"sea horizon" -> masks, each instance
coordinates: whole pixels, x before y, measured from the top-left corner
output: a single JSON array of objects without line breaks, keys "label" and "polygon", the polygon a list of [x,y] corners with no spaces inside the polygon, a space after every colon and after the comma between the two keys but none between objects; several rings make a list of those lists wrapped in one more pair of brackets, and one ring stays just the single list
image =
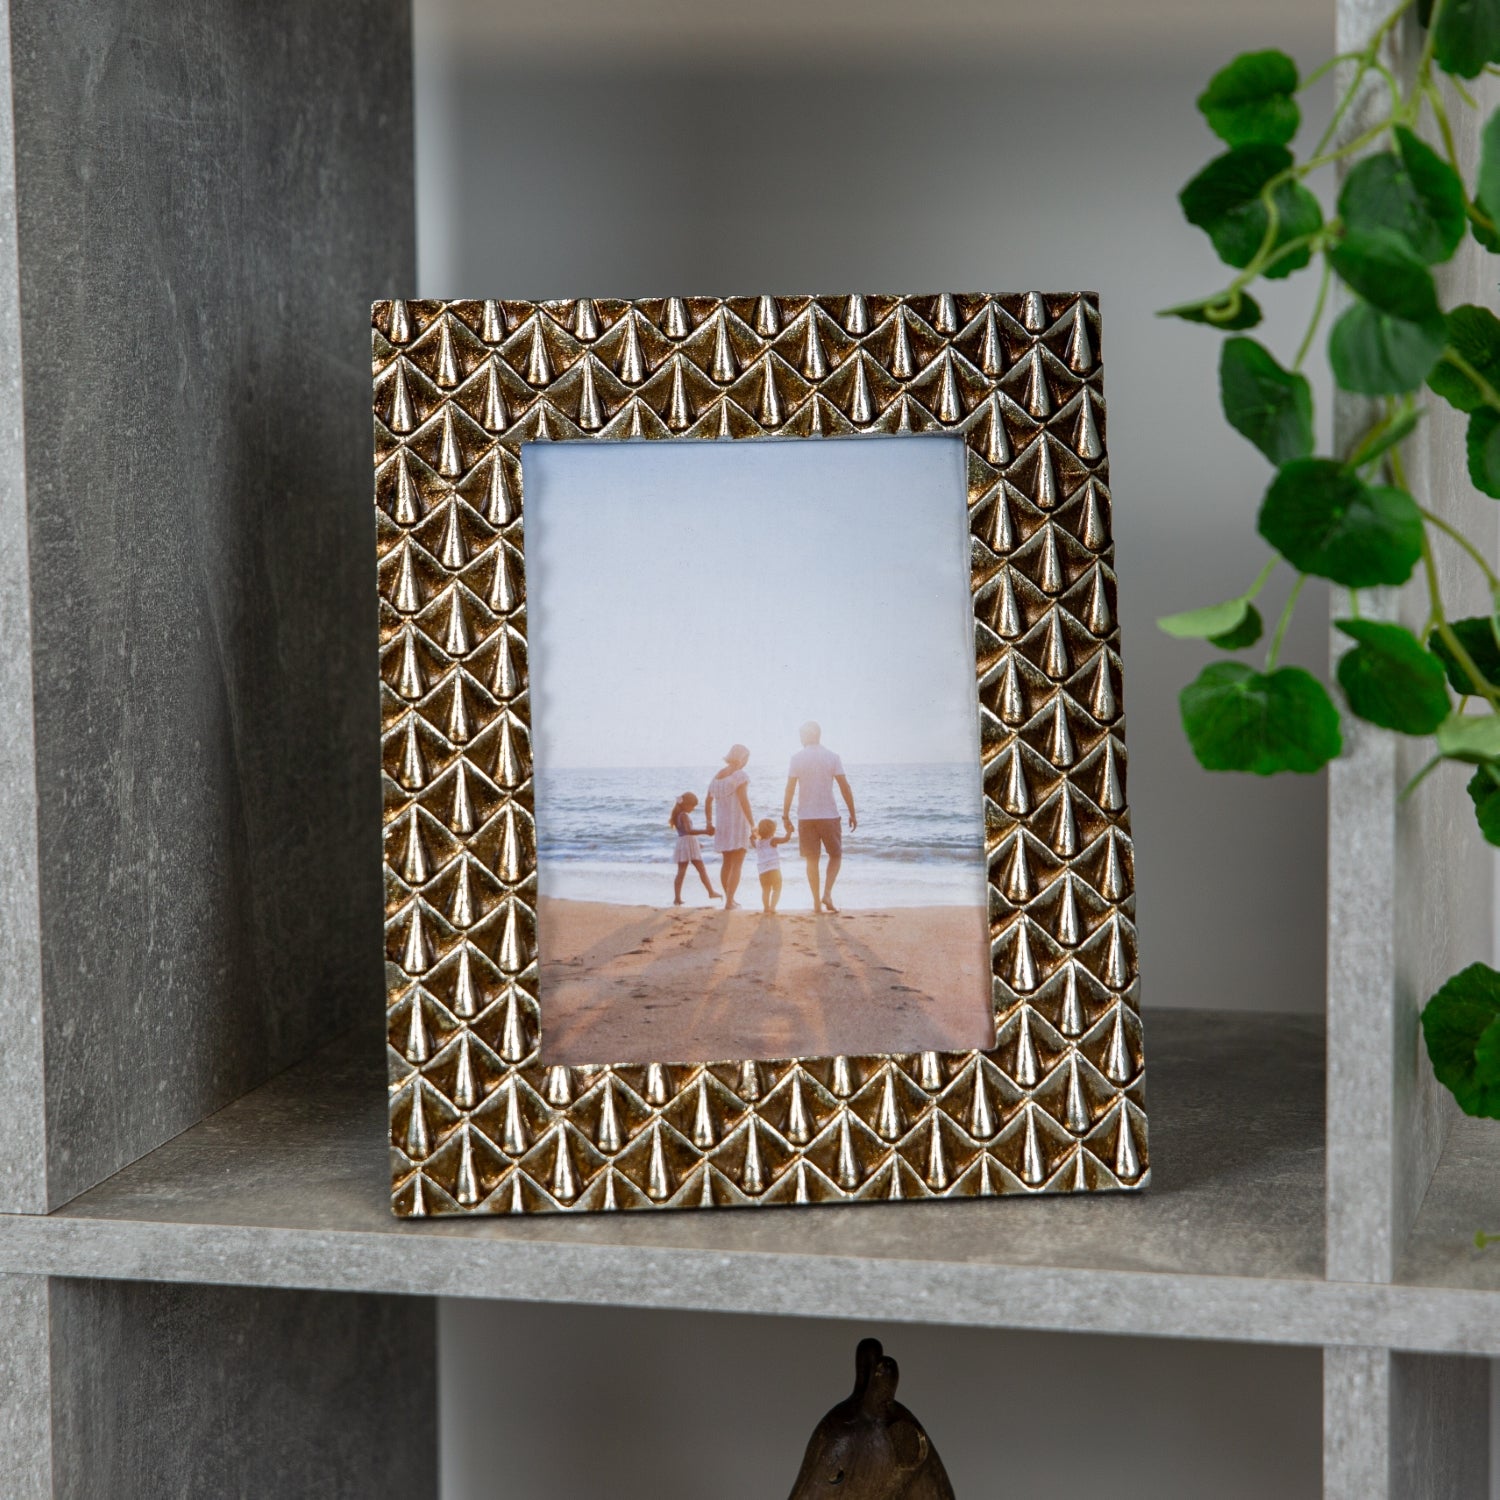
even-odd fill
[{"label": "sea horizon", "polygon": [[[972,762],[846,763],[860,824],[850,835],[841,798],[837,798],[845,826],[843,863],[834,894],[838,906],[849,909],[986,905],[981,774],[977,758]],[[703,796],[718,766],[539,767],[535,775],[539,895],[623,905],[670,906],[676,867],[669,813],[678,795],[691,790],[701,798],[692,822],[703,827]],[[780,834],[784,768],[751,763],[749,793],[755,815],[774,817]],[[811,904],[795,836],[781,847],[784,909],[791,912]],[[759,904],[757,861],[748,857],[738,896],[743,906]],[[689,905],[709,902],[696,871],[689,867],[682,896]],[[705,864],[717,888],[720,859],[707,836],[700,839]]]}]

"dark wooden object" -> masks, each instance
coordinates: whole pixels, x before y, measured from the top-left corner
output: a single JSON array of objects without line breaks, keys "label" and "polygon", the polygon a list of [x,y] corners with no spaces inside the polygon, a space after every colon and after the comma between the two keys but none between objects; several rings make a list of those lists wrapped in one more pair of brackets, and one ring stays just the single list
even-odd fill
[{"label": "dark wooden object", "polygon": [[852,1394],[825,1414],[810,1439],[790,1500],[813,1500],[817,1496],[835,1500],[956,1500],[943,1464],[918,1420],[894,1397],[899,1375],[897,1363],[884,1355],[879,1340],[864,1339],[856,1350],[856,1381]]}]

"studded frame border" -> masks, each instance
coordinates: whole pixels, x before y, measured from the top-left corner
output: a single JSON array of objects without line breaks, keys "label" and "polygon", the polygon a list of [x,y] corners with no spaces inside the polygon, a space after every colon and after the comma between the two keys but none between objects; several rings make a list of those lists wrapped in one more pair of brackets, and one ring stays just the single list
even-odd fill
[{"label": "studded frame border", "polygon": [[[373,308],[374,442],[380,628],[390,1131],[394,1212],[402,1216],[823,1203],[1141,1188],[1149,1177],[1123,716],[1097,298],[1091,293],[962,295],[376,302]],[[536,946],[536,860],[527,669],[522,444],[546,441],[784,439],[908,433],[956,434],[966,443],[975,653],[979,687],[995,1043],[991,1050],[684,1065],[546,1066],[541,1062]]]}]

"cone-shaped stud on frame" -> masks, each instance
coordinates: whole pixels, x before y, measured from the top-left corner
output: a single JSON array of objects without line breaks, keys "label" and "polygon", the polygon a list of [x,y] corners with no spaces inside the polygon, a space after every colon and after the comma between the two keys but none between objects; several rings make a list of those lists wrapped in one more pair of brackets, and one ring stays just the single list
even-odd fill
[{"label": "cone-shaped stud on frame", "polygon": [[529,1146],[529,1134],[520,1104],[519,1085],[514,1077],[505,1083],[506,1104],[501,1143],[505,1151],[514,1158],[524,1154]]},{"label": "cone-shaped stud on frame", "polygon": [[468,551],[460,524],[458,504],[454,501],[450,503],[439,553],[439,562],[451,572],[459,572],[468,563]]},{"label": "cone-shaped stud on frame", "polygon": [[507,908],[498,955],[499,967],[508,975],[519,973],[525,964],[519,932],[518,905],[517,899],[513,897],[506,902]]},{"label": "cone-shaped stud on frame", "polygon": [[[1001,573],[997,591],[997,604],[994,618],[996,631],[1004,639],[1011,640],[1021,636],[1024,628],[1010,569],[1006,567]],[[997,500],[997,506],[1003,508],[1006,502],[1002,494]]]},{"label": "cone-shaped stud on frame", "polygon": [[1101,893],[1108,901],[1120,901],[1127,893],[1127,883],[1123,861],[1119,849],[1120,834],[1112,827],[1108,832],[1106,856],[1101,883]]},{"label": "cone-shaped stud on frame", "polygon": [[1020,1086],[1028,1089],[1034,1087],[1040,1078],[1040,1068],[1031,1028],[1029,1007],[1023,1005],[1020,1010],[1014,1078]]},{"label": "cone-shaped stud on frame", "polygon": [[837,1137],[837,1151],[835,1179],[839,1186],[849,1192],[858,1187],[862,1178],[850,1128],[848,1112],[841,1114]]},{"label": "cone-shaped stud on frame", "polygon": [[1104,549],[1108,539],[1103,502],[1096,482],[1091,479],[1087,484],[1080,536],[1085,546],[1096,553]]},{"label": "cone-shaped stud on frame", "polygon": [[1049,521],[1044,525],[1039,570],[1039,587],[1049,595],[1056,595],[1063,589],[1066,581],[1061,559],[1056,526]]},{"label": "cone-shaped stud on frame", "polygon": [[[926,1176],[927,1184],[936,1191],[944,1191],[951,1181],[944,1147],[939,1115],[934,1111],[931,1119]],[[899,1173],[899,1167],[895,1167],[893,1162],[893,1169]]]},{"label": "cone-shaped stud on frame", "polygon": [[959,330],[959,316],[953,294],[944,292],[938,297],[934,317],[934,327],[940,332],[951,335]]},{"label": "cone-shaped stud on frame", "polygon": [[1062,626],[1060,612],[1054,607],[1050,612],[1049,621],[1044,640],[1042,667],[1047,676],[1055,681],[1060,681],[1068,676],[1071,670],[1071,664],[1066,645],[1066,637]]},{"label": "cone-shaped stud on frame", "polygon": [[[1004,350],[999,331],[998,321],[994,305],[990,302],[986,309],[983,337],[979,357],[980,368],[984,374],[990,377],[997,377],[1004,372]],[[998,403],[996,399],[995,408],[998,416]]]},{"label": "cone-shaped stud on frame", "polygon": [[587,297],[578,301],[575,317],[574,330],[575,337],[581,342],[588,343],[598,338],[600,329],[593,301]]},{"label": "cone-shaped stud on frame", "polygon": [[963,415],[963,407],[953,362],[951,350],[944,351],[938,394],[936,414],[940,421],[950,425],[957,422]]},{"label": "cone-shaped stud on frame", "polygon": [[986,1084],[982,1064],[976,1064],[974,1071],[974,1087],[969,1116],[970,1135],[979,1140],[988,1140],[997,1133],[997,1125],[989,1093]]},{"label": "cone-shaped stud on frame", "polygon": [[1095,718],[1104,723],[1112,722],[1117,715],[1118,710],[1108,652],[1100,651],[1090,695],[1090,706]]},{"label": "cone-shaped stud on frame", "polygon": [[836,1055],[833,1062],[831,1080],[831,1090],[836,1097],[846,1100],[855,1091],[848,1058],[844,1055]]},{"label": "cone-shaped stud on frame", "polygon": [[691,425],[692,413],[687,397],[683,371],[684,366],[681,354],[673,356],[673,370],[667,414],[667,424],[673,431],[681,431]]},{"label": "cone-shaped stud on frame", "polygon": [[527,1034],[520,992],[513,984],[506,990],[505,1011],[500,1044],[500,1055],[506,1063],[515,1064],[523,1060],[529,1050]]},{"label": "cone-shaped stud on frame", "polygon": [[426,882],[430,873],[430,863],[427,849],[421,833],[420,819],[417,811],[414,807],[409,815],[407,834],[401,871],[403,877],[409,885],[416,886]]},{"label": "cone-shaped stud on frame", "polygon": [[571,1202],[578,1194],[577,1174],[570,1147],[566,1127],[560,1124],[556,1128],[557,1143],[553,1170],[550,1182],[551,1195],[560,1202]]},{"label": "cone-shaped stud on frame", "polygon": [[868,425],[873,419],[875,414],[866,367],[867,357],[861,349],[855,361],[855,373],[850,412],[851,421],[858,426]]},{"label": "cone-shaped stud on frame", "polygon": [[1026,1121],[1024,1135],[1021,1176],[1023,1181],[1032,1186],[1039,1186],[1045,1177],[1045,1163],[1036,1128],[1036,1109],[1029,1101],[1025,1107]]},{"label": "cone-shaped stud on frame", "polygon": [[1140,1165],[1127,1103],[1122,1099],[1119,1106],[1120,1117],[1114,1164],[1115,1175],[1122,1181],[1132,1181],[1140,1175]]},{"label": "cone-shaped stud on frame", "polygon": [[997,393],[992,393],[988,400],[987,429],[984,456],[992,466],[999,467],[1009,463],[1012,457],[1012,450],[1003,418],[1001,402]]},{"label": "cone-shaped stud on frame", "polygon": [[446,478],[457,478],[463,474],[463,464],[455,427],[452,407],[445,405],[443,409],[441,442],[439,455],[438,472]]},{"label": "cone-shaped stud on frame", "polygon": [[644,381],[646,373],[645,361],[639,337],[637,316],[633,308],[626,316],[625,336],[622,343],[620,362],[617,373],[622,382],[628,386],[637,386]]},{"label": "cone-shaped stud on frame", "polygon": [[1103,456],[1104,449],[1093,407],[1093,397],[1086,387],[1083,392],[1080,411],[1074,435],[1074,447],[1080,458],[1088,462],[1094,462]]},{"label": "cone-shaped stud on frame", "polygon": [[596,1143],[601,1151],[607,1154],[618,1152],[623,1144],[624,1136],[612,1080],[607,1080],[602,1091],[600,1115],[596,1135]]},{"label": "cone-shaped stud on frame", "polygon": [[1092,1118],[1083,1092],[1077,1052],[1070,1054],[1065,1111],[1066,1123],[1069,1130],[1080,1135],[1088,1131],[1092,1124]]},{"label": "cone-shaped stud on frame", "polygon": [[453,1000],[453,1011],[460,1019],[469,1020],[478,1013],[480,1006],[480,996],[474,978],[469,948],[466,943],[461,949],[456,973]]},{"label": "cone-shaped stud on frame", "polygon": [[427,782],[427,770],[417,730],[417,717],[413,714],[408,717],[405,731],[400,776],[401,783],[408,791],[419,791]]},{"label": "cone-shaped stud on frame", "polygon": [[393,432],[403,435],[412,432],[417,424],[416,414],[405,372],[405,359],[398,359],[392,383],[392,401],[390,427]]},{"label": "cone-shaped stud on frame", "polygon": [[1034,333],[1042,331],[1046,323],[1046,310],[1041,294],[1035,290],[1027,293],[1023,301],[1021,321],[1026,330]]},{"label": "cone-shaped stud on frame", "polygon": [[453,831],[461,835],[467,835],[473,832],[477,826],[468,785],[468,768],[466,763],[460,759],[455,769],[454,790],[449,822]]},{"label": "cone-shaped stud on frame", "polygon": [[1007,655],[1001,674],[998,698],[998,715],[1003,723],[1013,726],[1021,724],[1026,716],[1026,705],[1020,673],[1013,655]]},{"label": "cone-shaped stud on frame", "polygon": [[795,1144],[804,1146],[814,1135],[814,1123],[806,1102],[800,1071],[794,1072],[790,1088],[787,1130],[787,1138]]},{"label": "cone-shaped stud on frame", "polygon": [[894,317],[894,339],[891,363],[891,373],[899,380],[909,379],[914,372],[915,365],[906,320],[906,312],[904,307],[898,307]]},{"label": "cone-shaped stud on frame", "polygon": [[422,593],[418,584],[410,540],[405,538],[402,543],[402,555],[393,602],[397,611],[404,614],[415,614],[422,606]]},{"label": "cone-shaped stud on frame", "polygon": [[993,511],[990,544],[994,552],[1004,555],[1015,547],[1015,537],[1010,508],[1004,489],[997,491]]},{"label": "cone-shaped stud on frame", "polygon": [[1123,782],[1114,740],[1112,736],[1106,740],[1099,803],[1102,808],[1110,812],[1120,812],[1125,806]]},{"label": "cone-shaped stud on frame", "polygon": [[1034,893],[1034,882],[1027,857],[1024,834],[1017,831],[1011,857],[1007,863],[1003,889],[1008,899],[1020,905],[1028,901]]},{"label": "cone-shaped stud on frame", "polygon": [[455,1075],[453,1103],[461,1109],[471,1109],[476,1102],[477,1094],[468,1032],[463,1032],[459,1039],[458,1060]]},{"label": "cone-shaped stud on frame", "polygon": [[696,1091],[692,1142],[701,1150],[708,1150],[716,1144],[718,1139],[718,1125],[707,1084],[707,1070],[699,1074]]},{"label": "cone-shaped stud on frame", "polygon": [[918,1077],[921,1088],[930,1093],[935,1093],[943,1086],[942,1070],[938,1055],[935,1051],[929,1050],[919,1054]]},{"label": "cone-shaped stud on frame", "polygon": [[426,1062],[430,1056],[430,1041],[426,1027],[423,1007],[420,993],[414,992],[412,997],[407,1034],[404,1049],[404,1056],[413,1063],[418,1064]]},{"label": "cone-shaped stud on frame", "polygon": [[1085,623],[1091,634],[1101,638],[1110,634],[1113,624],[1102,567],[1096,563],[1092,570],[1092,578],[1085,611]]},{"label": "cone-shaped stud on frame", "polygon": [[1082,930],[1071,871],[1065,871],[1062,883],[1062,893],[1059,904],[1056,935],[1059,942],[1068,947],[1076,946],[1082,935]]},{"label": "cone-shaped stud on frame", "polygon": [[414,632],[410,626],[403,628],[403,640],[401,660],[396,689],[399,695],[409,701],[414,701],[422,696],[426,689],[426,680],[417,651]]},{"label": "cone-shaped stud on frame", "polygon": [[485,517],[495,527],[505,527],[513,521],[516,513],[510,485],[499,449],[492,456],[486,499]]},{"label": "cone-shaped stud on frame", "polygon": [[549,354],[542,331],[542,317],[538,313],[534,320],[526,373],[527,382],[534,387],[544,387],[551,382],[553,373]]},{"label": "cone-shaped stud on frame", "polygon": [[1054,463],[1048,438],[1044,433],[1038,440],[1037,446],[1038,456],[1036,472],[1036,503],[1040,509],[1049,510],[1055,508],[1058,500],[1058,488]]},{"label": "cone-shaped stud on frame", "polygon": [[710,375],[719,384],[727,384],[733,381],[738,373],[738,365],[729,336],[726,311],[721,307],[717,316],[713,356],[710,367]]},{"label": "cone-shaped stud on frame", "polygon": [[498,301],[491,299],[484,302],[482,314],[480,335],[483,342],[492,345],[498,343],[504,336],[504,321]]},{"label": "cone-shaped stud on frame", "polygon": [[456,927],[467,927],[473,924],[476,915],[469,869],[470,862],[468,855],[461,855],[457,863],[458,872],[449,906],[449,919]]},{"label": "cone-shaped stud on frame", "polygon": [[439,354],[436,373],[436,384],[445,389],[450,389],[457,385],[460,377],[453,341],[451,316],[445,312],[440,321]]},{"label": "cone-shaped stud on frame", "polygon": [[662,1137],[662,1124],[658,1121],[652,1125],[652,1140],[648,1159],[647,1192],[651,1200],[660,1202],[670,1196],[673,1186]]},{"label": "cone-shaped stud on frame", "polygon": [[680,340],[688,336],[691,326],[685,302],[679,297],[671,297],[666,300],[663,317],[663,329],[668,337],[675,340]]},{"label": "cone-shaped stud on frame", "polygon": [[1026,407],[1031,416],[1039,420],[1045,420],[1052,413],[1052,400],[1040,346],[1033,346],[1028,362],[1027,381],[1024,396]]},{"label": "cone-shaped stud on frame", "polygon": [[1054,702],[1053,723],[1049,744],[1048,759],[1061,770],[1071,766],[1076,758],[1076,749],[1063,699],[1060,694]]},{"label": "cone-shaped stud on frame", "polygon": [[779,427],[784,419],[784,414],[779,392],[776,384],[771,356],[768,354],[762,361],[763,379],[761,396],[758,413],[761,424],[768,428]]},{"label": "cone-shaped stud on frame", "polygon": [[1002,800],[1005,810],[1017,816],[1023,816],[1031,811],[1030,790],[1024,768],[1020,747],[1018,742],[1010,748],[1006,782]]},{"label": "cone-shaped stud on frame", "polygon": [[409,526],[420,520],[424,512],[420,495],[410,472],[407,456],[407,451],[404,447],[398,450],[396,461],[396,496],[393,517],[399,525]]},{"label": "cone-shaped stud on frame", "polygon": [[894,1080],[893,1070],[887,1065],[875,1121],[876,1133],[885,1141],[895,1141],[904,1133],[905,1122]]},{"label": "cone-shaped stud on frame", "polygon": [[1065,1037],[1073,1038],[1082,1034],[1086,1027],[1086,1021],[1078,989],[1076,966],[1071,962],[1066,966],[1059,1029]]},{"label": "cone-shaped stud on frame", "polygon": [[1068,366],[1075,372],[1083,375],[1094,365],[1094,355],[1083,301],[1080,299],[1074,307],[1067,357]]},{"label": "cone-shaped stud on frame", "polygon": [[462,1129],[462,1143],[455,1197],[460,1206],[471,1207],[479,1202],[480,1192],[474,1160],[471,1127],[466,1123]]},{"label": "cone-shaped stud on frame", "polygon": [[411,1109],[405,1139],[406,1154],[413,1160],[424,1160],[430,1151],[430,1140],[423,1101],[423,1084],[419,1075],[413,1077],[411,1084]]},{"label": "cone-shaped stud on frame", "polygon": [[[1022,994],[1030,993],[1037,988],[1037,975],[1026,922],[1023,918],[1016,925],[1016,936],[1010,978],[1012,988]],[[1025,1013],[1023,1009],[1022,1037],[1029,1046],[1029,1030],[1025,1029]]]},{"label": "cone-shaped stud on frame", "polygon": [[573,1096],[571,1074],[566,1066],[552,1066],[547,1069],[544,1076],[543,1095],[547,1102],[557,1108],[563,1108],[571,1104]]},{"label": "cone-shaped stud on frame", "polygon": [[498,543],[496,550],[496,564],[487,602],[497,613],[508,614],[514,610],[518,601],[518,594],[507,548],[504,543]]},{"label": "cone-shaped stud on frame", "polygon": [[450,592],[449,614],[444,639],[444,649],[450,657],[466,656],[473,647],[463,610],[458,587],[454,586]]},{"label": "cone-shaped stud on frame", "polygon": [[507,803],[501,815],[500,829],[501,833],[496,872],[501,880],[508,884],[512,884],[520,880],[522,872],[521,847],[514,804]]},{"label": "cone-shaped stud on frame", "polygon": [[857,338],[862,337],[869,331],[869,318],[866,298],[861,295],[851,295],[847,301],[844,319],[844,328],[852,336]]},{"label": "cone-shaped stud on frame", "polygon": [[755,331],[764,338],[773,338],[780,330],[780,320],[777,305],[774,297],[762,294],[757,300],[754,325]]},{"label": "cone-shaped stud on frame", "polygon": [[394,344],[404,344],[412,338],[412,325],[407,301],[398,299],[392,302],[391,307],[389,340]]},{"label": "cone-shaped stud on frame", "polygon": [[1124,1085],[1131,1076],[1132,1068],[1124,1021],[1124,1001],[1116,1001],[1114,1022],[1103,1061],[1103,1071],[1109,1080],[1118,1085]]},{"label": "cone-shaped stud on frame", "polygon": [[645,1096],[648,1102],[659,1107],[666,1104],[671,1098],[671,1083],[666,1069],[661,1063],[651,1063],[647,1069],[645,1083]]},{"label": "cone-shaped stud on frame", "polygon": [[758,1101],[764,1093],[764,1077],[760,1064],[753,1060],[747,1060],[741,1063],[737,1083],[737,1092],[741,1098],[750,1103]]},{"label": "cone-shaped stud on frame", "polygon": [[802,373],[810,381],[816,383],[825,378],[828,372],[828,364],[819,330],[816,304],[811,304],[808,313],[808,321],[802,360]]},{"label": "cone-shaped stud on frame", "polygon": [[1078,852],[1078,837],[1076,819],[1073,807],[1071,790],[1065,782],[1060,791],[1058,808],[1054,821],[1050,843],[1053,851],[1063,858],[1070,858]]},{"label": "cone-shaped stud on frame", "polygon": [[1121,920],[1117,912],[1110,917],[1110,935],[1106,955],[1104,979],[1109,988],[1121,991],[1129,986],[1130,973],[1125,944],[1121,929]]},{"label": "cone-shaped stud on frame", "polygon": [[760,1148],[758,1135],[759,1121],[751,1115],[746,1128],[746,1153],[741,1178],[743,1189],[750,1194],[758,1194],[764,1190],[766,1184],[765,1171]]},{"label": "cone-shaped stud on frame", "polygon": [[591,356],[584,355],[580,397],[579,426],[583,431],[596,431],[603,426],[604,418],[602,407],[597,393],[593,371],[593,360]]}]

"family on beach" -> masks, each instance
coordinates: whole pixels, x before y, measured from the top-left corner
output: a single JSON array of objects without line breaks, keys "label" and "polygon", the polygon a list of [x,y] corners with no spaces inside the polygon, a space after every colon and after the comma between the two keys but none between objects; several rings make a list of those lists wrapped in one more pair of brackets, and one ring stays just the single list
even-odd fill
[{"label": "family on beach", "polygon": [[[680,795],[669,814],[669,824],[676,835],[674,905],[683,905],[682,890],[689,865],[695,869],[710,897],[724,900],[724,910],[740,909],[736,896],[747,851],[754,849],[757,859],[764,915],[776,915],[782,888],[780,849],[796,831],[815,912],[838,913],[831,894],[842,863],[842,820],[833,794],[836,785],[846,806],[850,833],[857,828],[854,795],[839,755],[821,745],[821,726],[809,720],[799,731],[802,748],[791,756],[783,800],[782,835],[771,817],[755,820],[748,794],[749,778],[744,768],[751,753],[742,743],[731,746],[722,769],[711,780],[704,801],[705,827],[693,828],[691,816],[700,803],[696,793]],[[697,839],[711,836],[714,850],[721,855],[721,892],[714,889]],[[796,794],[798,819],[795,827],[790,812]]]}]

